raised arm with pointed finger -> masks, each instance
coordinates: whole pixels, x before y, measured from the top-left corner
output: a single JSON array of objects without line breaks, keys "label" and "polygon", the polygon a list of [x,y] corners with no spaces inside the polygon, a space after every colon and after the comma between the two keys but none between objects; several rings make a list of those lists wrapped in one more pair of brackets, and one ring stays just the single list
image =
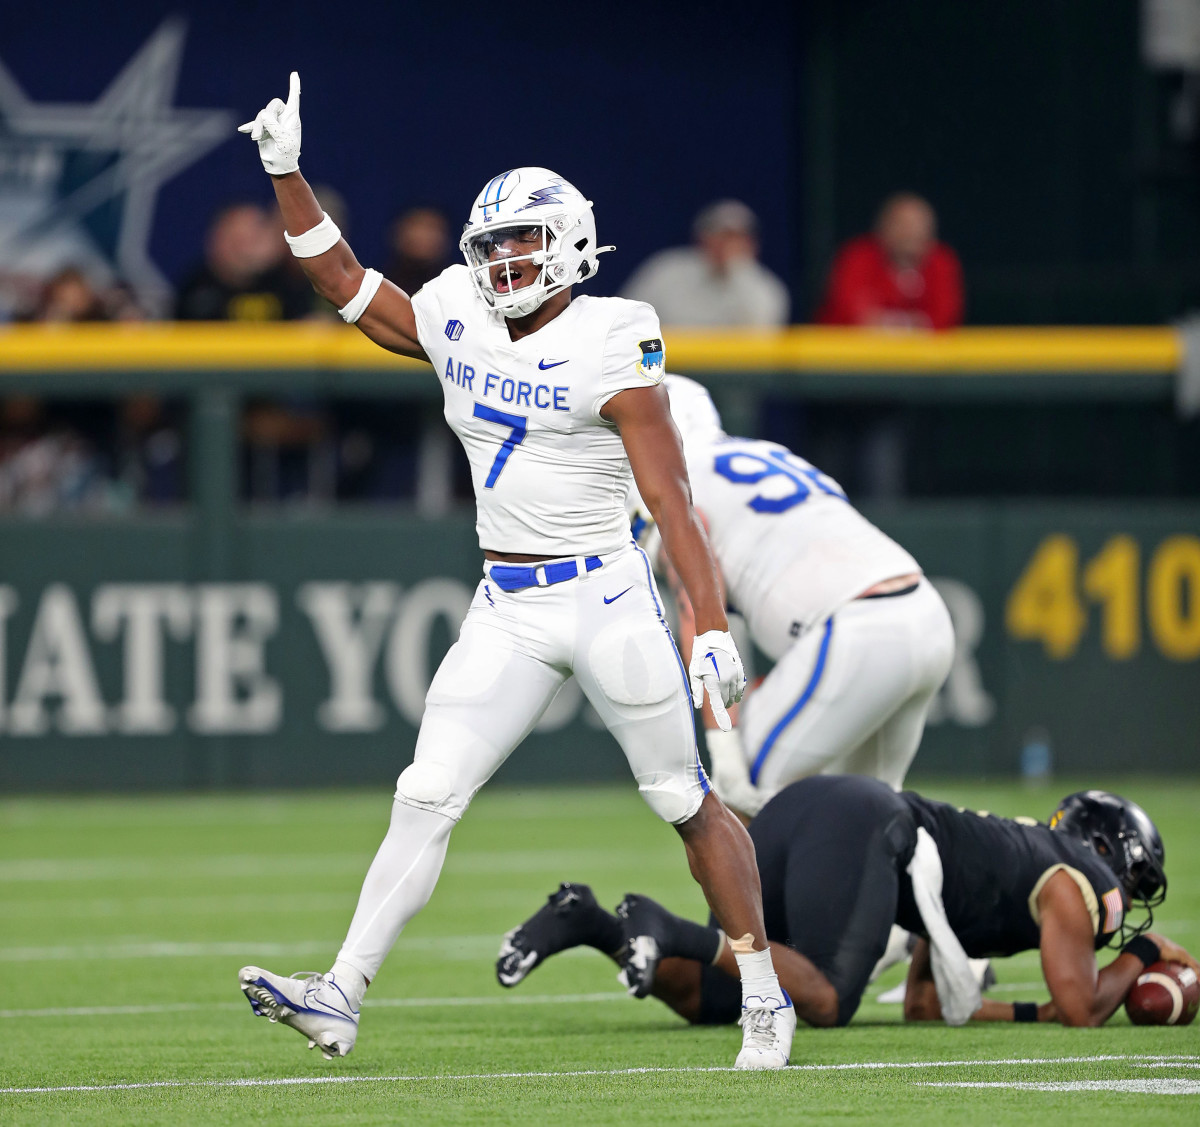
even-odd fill
[{"label": "raised arm with pointed finger", "polygon": [[355,324],[374,342],[395,353],[425,359],[425,354],[418,341],[415,317],[408,295],[373,270],[364,269],[332,220],[326,215],[299,170],[298,161],[301,149],[300,80],[297,71],[291,72],[287,102],[275,97],[249,122],[238,128],[258,144],[260,159],[270,176],[285,225],[287,241],[317,293],[337,307],[345,320]]}]

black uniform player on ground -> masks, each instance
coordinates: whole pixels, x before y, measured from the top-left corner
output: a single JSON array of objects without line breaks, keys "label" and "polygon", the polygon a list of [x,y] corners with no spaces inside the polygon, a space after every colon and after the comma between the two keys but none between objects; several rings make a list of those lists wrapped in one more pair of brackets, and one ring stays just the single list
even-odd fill
[{"label": "black uniform player on ground", "polygon": [[[894,923],[921,937],[912,956],[904,1017],[917,1021],[942,1017],[924,924],[908,869],[922,828],[937,846],[943,877],[941,900],[946,919],[966,955],[977,959],[1039,948],[1051,1002],[1041,1005],[983,1000],[974,1020],[1059,1021],[1066,1025],[1100,1025],[1116,1010],[1145,966],[1162,958],[1186,963],[1200,972],[1200,964],[1178,945],[1145,930],[1166,889],[1161,837],[1140,806],[1104,791],[1084,791],[1064,799],[1047,825],[967,812],[911,793],[896,794],[873,778],[817,775],[788,786],[769,802],[750,826],[761,877],[766,926],[779,976],[802,1019],[814,1026],[844,1025],[853,1016]],[[732,1022],[741,1010],[736,965],[719,930],[674,916],[648,897],[629,894],[612,916],[600,908],[586,885],[564,883],[541,910],[505,937],[496,969],[501,984],[512,987],[548,956],[571,946],[592,945],[617,961],[632,995],[658,997],[694,1024]],[[1125,945],[1117,958],[1098,971],[1095,953],[1115,940]],[[1137,929],[1124,922],[1131,905],[1145,909],[1148,917]]]}]

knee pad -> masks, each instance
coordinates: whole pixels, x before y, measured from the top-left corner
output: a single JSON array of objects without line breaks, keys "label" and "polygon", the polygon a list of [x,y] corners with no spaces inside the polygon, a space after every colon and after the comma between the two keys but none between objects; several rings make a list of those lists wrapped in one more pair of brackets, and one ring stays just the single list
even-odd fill
[{"label": "knee pad", "polygon": [[650,807],[662,820],[674,825],[687,821],[698,811],[704,797],[704,792],[697,778],[689,780],[678,775],[661,772],[637,776],[639,792]]},{"label": "knee pad", "polygon": [[679,661],[665,631],[657,623],[633,627],[626,621],[612,624],[597,635],[588,650],[588,665],[598,685],[609,700],[625,706],[644,706],[664,701],[682,687]]},{"label": "knee pad", "polygon": [[452,796],[454,785],[453,775],[444,765],[427,760],[419,760],[410,765],[402,772],[397,781],[396,799],[408,805],[433,810],[440,810]]}]

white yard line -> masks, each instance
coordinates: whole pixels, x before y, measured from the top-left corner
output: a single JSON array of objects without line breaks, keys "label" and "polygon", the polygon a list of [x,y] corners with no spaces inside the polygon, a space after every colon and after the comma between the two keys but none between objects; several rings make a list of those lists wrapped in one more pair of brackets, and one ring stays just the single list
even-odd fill
[{"label": "white yard line", "polygon": [[[562,1079],[589,1077],[719,1073],[736,1071],[730,1066],[699,1067],[692,1066],[589,1070],[510,1072],[494,1073],[356,1076],[333,1075],[286,1078],[242,1078],[223,1080],[172,1080],[138,1083],[0,1088],[0,1095],[139,1090],[170,1088],[241,1088],[368,1083],[414,1083],[485,1080]],[[935,1068],[990,1067],[1016,1065],[1056,1065],[1078,1063],[1197,1060],[1194,1056],[1139,1054],[1134,1055],[1115,1054],[1050,1058],[1009,1058],[989,1060],[964,1060],[811,1064],[788,1066],[787,1072],[918,1070]]]},{"label": "white yard line", "polygon": [[[477,997],[379,998],[369,998],[363,1004],[369,1008],[421,1008],[472,1007],[506,1005],[546,1005],[598,1003],[620,1001],[629,997],[625,992],[610,991],[601,993],[557,995],[517,994],[499,994]],[[218,1010],[243,1010],[246,1002],[225,1002],[189,1003],[185,1002],[138,1005],[63,1007],[0,1010],[0,1019],[149,1015]]]},{"label": "white yard line", "polygon": [[[327,853],[268,856],[252,854],[196,856],[44,858],[0,861],[0,883],[65,881],[142,880],[168,876],[174,881],[186,877],[239,878],[296,875],[363,874],[372,859],[369,853]],[[675,870],[681,862],[675,854],[651,855],[639,849],[599,848],[549,851],[533,850],[492,851],[482,850],[450,850],[444,872],[477,875],[525,873],[567,873],[605,867],[623,866],[641,871]]]},{"label": "white yard line", "polygon": [[[137,941],[0,948],[0,963],[93,960],[226,956],[238,958],[287,957],[324,953],[331,956],[336,952],[339,941],[332,939],[279,943],[247,940],[214,942]],[[400,948],[415,952],[433,953],[447,959],[476,958],[485,953],[494,954],[499,948],[499,938],[495,934],[478,936],[404,937]]]},{"label": "white yard line", "polygon": [[294,854],[275,857],[256,855],[211,855],[206,857],[186,856],[33,859],[0,862],[0,883],[19,882],[142,880],[170,875],[174,880],[190,877],[217,877],[242,878],[255,876],[320,875],[361,870],[370,859],[364,854],[352,853]]},{"label": "white yard line", "polygon": [[1063,1092],[1111,1092],[1144,1095],[1200,1095],[1200,1081],[1172,1078],[1147,1078],[1143,1079],[1118,1079],[1095,1081],[1031,1082],[920,1082],[917,1086],[947,1089],[1003,1089],[1021,1091]]}]

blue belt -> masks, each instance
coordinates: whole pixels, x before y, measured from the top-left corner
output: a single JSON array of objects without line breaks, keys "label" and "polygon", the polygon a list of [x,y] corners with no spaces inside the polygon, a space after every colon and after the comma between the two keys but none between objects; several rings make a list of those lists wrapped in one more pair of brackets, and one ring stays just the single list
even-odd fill
[{"label": "blue belt", "polygon": [[[531,587],[552,585],[576,578],[580,572],[574,559],[547,564],[530,566],[493,565],[487,576],[503,591],[515,591]],[[601,558],[589,555],[584,562],[586,571],[590,572],[602,566]]]}]

